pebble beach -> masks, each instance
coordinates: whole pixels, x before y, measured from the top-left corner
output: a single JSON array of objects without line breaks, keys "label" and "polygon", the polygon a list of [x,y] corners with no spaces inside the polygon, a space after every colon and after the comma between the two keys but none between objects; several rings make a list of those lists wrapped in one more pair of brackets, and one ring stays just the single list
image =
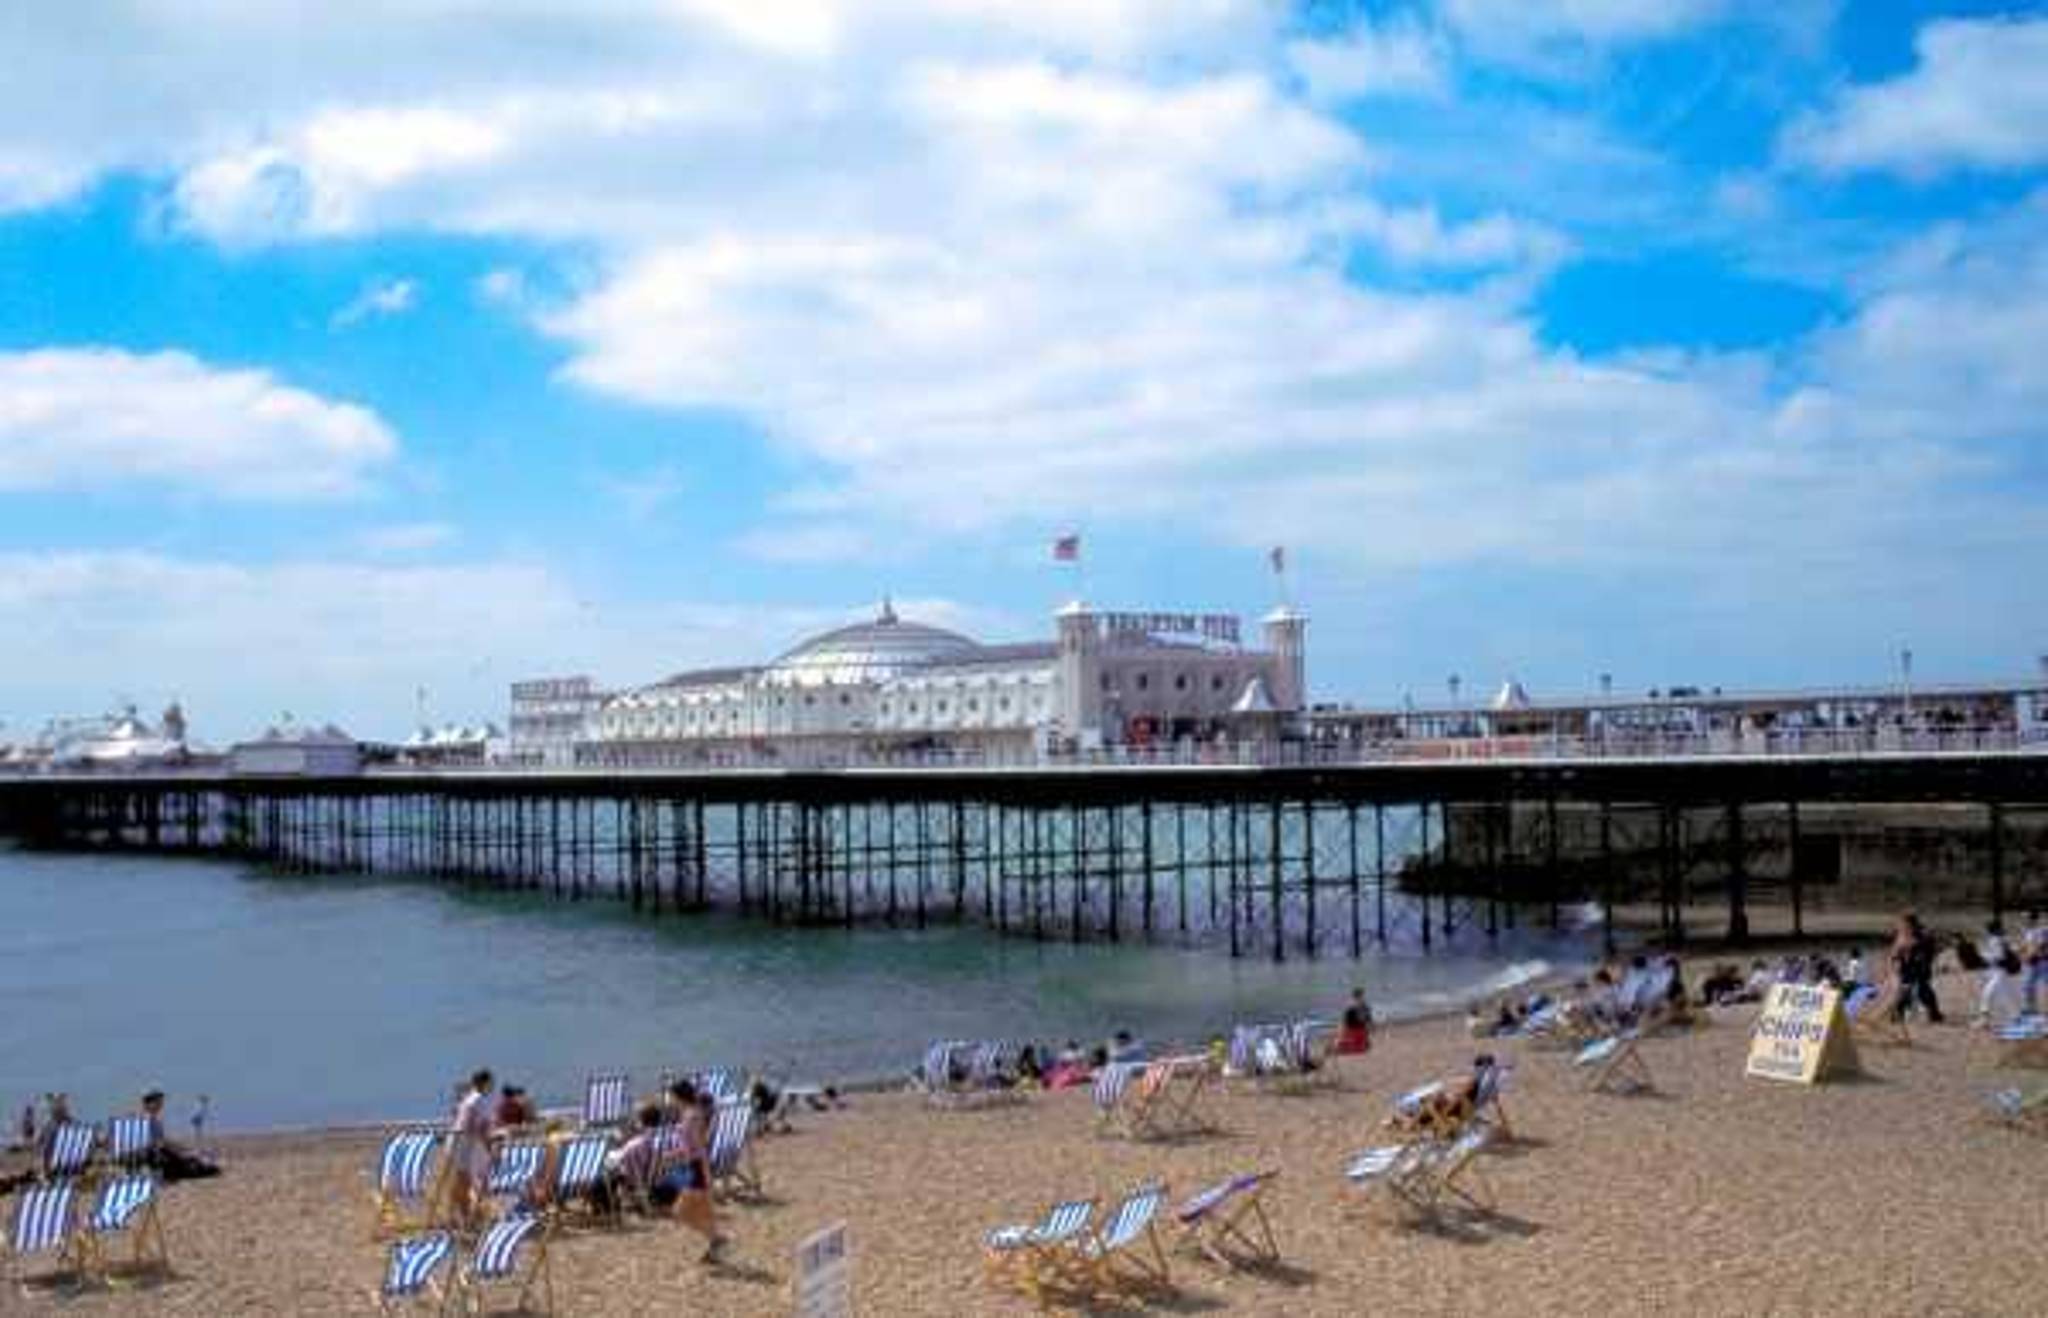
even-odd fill
[{"label": "pebble beach", "polygon": [[[2039,1183],[2048,1172],[2048,1143],[1987,1121],[1984,1094],[2039,1075],[2003,1068],[1994,1043],[1962,1025],[1915,1026],[1910,1047],[1860,1046],[1863,1075],[1810,1088],[1744,1077],[1753,1005],[1710,1012],[1707,1025],[1648,1038],[1641,1047],[1656,1087],[1637,1095],[1589,1094],[1565,1052],[1523,1040],[1475,1041],[1451,1018],[1384,1027],[1368,1055],[1340,1060],[1334,1084],[1300,1095],[1224,1087],[1210,1093],[1216,1133],[1164,1142],[1099,1136],[1086,1089],[964,1111],[936,1111],[912,1093],[857,1094],[846,1109],[804,1114],[794,1132],[759,1139],[766,1198],[720,1209],[734,1246],[722,1266],[699,1265],[700,1240],[668,1220],[562,1230],[551,1245],[558,1313],[591,1315],[788,1313],[797,1241],[835,1220],[850,1226],[857,1312],[876,1315],[1031,1312],[1034,1302],[985,1283],[979,1244],[988,1227],[1037,1218],[1054,1199],[1096,1194],[1108,1202],[1147,1179],[1164,1178],[1176,1201],[1233,1172],[1278,1169],[1264,1200],[1285,1261],[1277,1267],[1232,1272],[1191,1252],[1172,1254],[1172,1290],[1125,1303],[1173,1311],[1343,1315],[1363,1313],[2022,1314],[2041,1312]],[[169,1186],[162,1204],[173,1273],[80,1289],[32,1259],[0,1311],[39,1314],[338,1314],[371,1312],[384,1253],[369,1236],[375,1131],[224,1138],[222,1179]],[[1483,1049],[1513,1066],[1505,1103],[1515,1136],[1479,1160],[1500,1211],[1404,1220],[1350,1189],[1342,1173],[1348,1155],[1384,1140],[1379,1127],[1398,1092],[1465,1067]],[[1943,996],[1960,1007],[1968,985],[1952,977]]]}]

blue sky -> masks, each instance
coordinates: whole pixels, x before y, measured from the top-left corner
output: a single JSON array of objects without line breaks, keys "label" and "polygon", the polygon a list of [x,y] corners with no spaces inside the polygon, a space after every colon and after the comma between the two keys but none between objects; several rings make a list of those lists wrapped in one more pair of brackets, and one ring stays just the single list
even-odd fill
[{"label": "blue sky", "polygon": [[[630,683],[694,664],[761,657],[892,592],[902,610],[996,638],[1043,634],[1048,611],[1078,588],[1101,605],[1263,611],[1276,598],[1265,550],[1287,545],[1318,698],[1386,702],[1515,677],[1546,695],[1594,688],[1884,681],[1905,644],[1925,677],[2022,675],[2048,647],[2048,369],[2048,14],[2034,6],[1795,0],[1455,0],[1287,5],[1260,0],[617,0],[582,4],[453,0],[316,16],[221,0],[199,18],[173,4],[30,6],[3,21],[11,69],[0,102],[0,743],[56,715],[183,698],[202,735],[229,740],[283,711],[400,732],[424,687],[434,718],[502,717],[506,681],[567,670]],[[1053,566],[1048,542],[1081,533],[1084,577]]]}]

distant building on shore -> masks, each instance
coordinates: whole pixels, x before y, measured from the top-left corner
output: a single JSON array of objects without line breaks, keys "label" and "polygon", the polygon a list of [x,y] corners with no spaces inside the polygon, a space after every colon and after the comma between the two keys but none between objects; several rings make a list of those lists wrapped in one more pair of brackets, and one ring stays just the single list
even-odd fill
[{"label": "distant building on shore", "polygon": [[229,752],[229,771],[237,776],[351,777],[361,772],[363,761],[362,744],[354,737],[331,724],[316,728],[303,727],[287,719],[286,723],[268,728],[261,737],[234,745]]},{"label": "distant building on shore", "polygon": [[639,688],[605,693],[584,677],[525,680],[511,687],[510,758],[519,763],[621,767],[957,751],[996,759],[1050,750],[1279,737],[1305,705],[1305,617],[1280,608],[1261,620],[1261,646],[1247,645],[1237,615],[1096,611],[1074,602],[1055,614],[1051,639],[988,645],[957,632],[903,618],[885,601],[874,617],[809,638],[766,664],[688,670]]}]

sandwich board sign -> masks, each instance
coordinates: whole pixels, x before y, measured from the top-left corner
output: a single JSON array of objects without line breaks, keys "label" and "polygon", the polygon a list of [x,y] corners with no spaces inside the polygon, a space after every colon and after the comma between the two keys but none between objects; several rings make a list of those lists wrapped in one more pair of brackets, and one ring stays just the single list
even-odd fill
[{"label": "sandwich board sign", "polygon": [[851,1318],[851,1262],[846,1223],[839,1222],[816,1232],[798,1244],[795,1254],[796,1268],[793,1282],[796,1318]]},{"label": "sandwich board sign", "polygon": [[1848,1021],[1842,1009],[1839,991],[1831,988],[1783,983],[1771,987],[1754,1029],[1746,1069],[1748,1075],[1812,1085],[1833,1075],[1856,1071],[1859,1064]]}]

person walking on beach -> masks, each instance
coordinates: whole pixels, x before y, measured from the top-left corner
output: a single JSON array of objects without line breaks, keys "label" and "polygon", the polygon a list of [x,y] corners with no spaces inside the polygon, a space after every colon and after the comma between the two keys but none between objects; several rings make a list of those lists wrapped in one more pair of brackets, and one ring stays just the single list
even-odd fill
[{"label": "person walking on beach", "polygon": [[456,1106],[450,1129],[452,1150],[452,1205],[454,1213],[464,1221],[472,1218],[480,1192],[487,1183],[491,1161],[490,1137],[494,1114],[489,1100],[495,1081],[490,1069],[478,1069],[471,1077],[465,1093]]},{"label": "person walking on beach", "polygon": [[670,1098],[679,1111],[678,1151],[674,1163],[655,1186],[649,1197],[658,1206],[672,1202],[675,1217],[705,1239],[706,1245],[699,1261],[706,1264],[720,1264],[729,1240],[718,1230],[708,1158],[710,1126],[715,1104],[709,1093],[699,1093],[689,1080],[680,1080],[670,1087]]},{"label": "person walking on beach", "polygon": [[1891,949],[1891,960],[1899,988],[1893,1011],[1895,1019],[1903,1020],[1908,1009],[1915,999],[1926,1008],[1930,1022],[1938,1024],[1944,1020],[1933,985],[1934,962],[1937,950],[1935,939],[1912,911],[1899,916]]},{"label": "person walking on beach", "polygon": [[2004,1005],[2008,986],[2016,984],[2020,966],[2005,938],[2002,923],[1995,919],[1988,923],[1978,949],[1984,963],[1974,1021],[1977,1025],[1989,1027],[2001,1013],[1998,1009]]}]

